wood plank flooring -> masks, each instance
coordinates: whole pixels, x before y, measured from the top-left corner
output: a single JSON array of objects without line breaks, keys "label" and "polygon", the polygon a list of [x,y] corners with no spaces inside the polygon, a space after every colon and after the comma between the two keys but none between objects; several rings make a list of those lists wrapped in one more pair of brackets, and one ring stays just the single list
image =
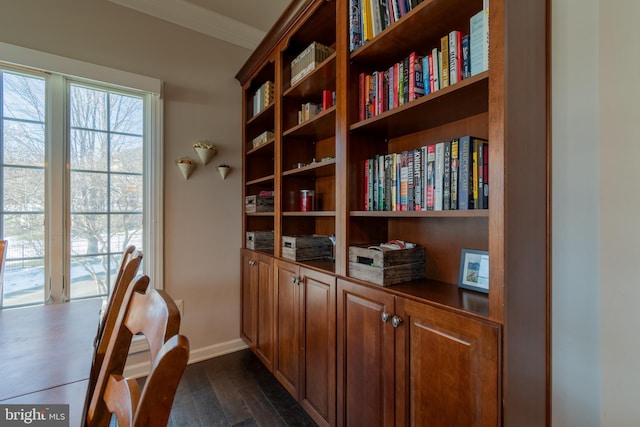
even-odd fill
[{"label": "wood plank flooring", "polygon": [[250,350],[247,349],[187,366],[177,391],[168,426],[263,426],[267,427],[286,426],[312,426],[316,425]]}]

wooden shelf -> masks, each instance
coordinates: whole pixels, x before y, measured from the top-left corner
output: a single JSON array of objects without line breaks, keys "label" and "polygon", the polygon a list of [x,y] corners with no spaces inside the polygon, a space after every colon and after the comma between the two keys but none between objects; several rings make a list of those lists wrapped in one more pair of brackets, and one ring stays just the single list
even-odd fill
[{"label": "wooden shelf", "polygon": [[335,90],[336,68],[336,55],[335,52],[316,67],[313,71],[283,93],[283,97],[287,98],[302,99],[308,98],[312,96],[316,96],[324,90]]},{"label": "wooden shelf", "polygon": [[246,186],[261,184],[274,181],[276,176],[272,175],[268,175],[270,176],[267,176],[252,180],[245,183]]},{"label": "wooden shelf", "polygon": [[283,212],[282,215],[286,217],[336,217],[336,211],[321,211],[315,210],[317,211],[309,211],[305,212],[293,211]]},{"label": "wooden shelf", "polygon": [[488,112],[488,72],[484,72],[438,91],[391,110],[386,111],[374,117],[350,125],[350,131],[390,138],[397,137],[432,128],[483,113]]},{"label": "wooden shelf", "polygon": [[310,119],[285,131],[283,134],[284,137],[293,137],[297,138],[318,140],[327,138],[331,136],[335,135],[335,121],[336,107],[334,106]]},{"label": "wooden shelf", "polygon": [[470,217],[487,218],[489,217],[489,210],[485,209],[479,209],[477,210],[452,210],[430,211],[352,211],[348,214],[352,217],[360,217],[391,218],[427,218],[431,217],[438,218],[466,218]]},{"label": "wooden shelf", "polygon": [[[373,68],[387,67],[407,56],[419,46],[426,51],[422,53],[430,52],[433,47],[440,46],[440,38],[451,31],[456,30],[468,33],[468,19],[483,8],[483,0],[468,0],[460,2],[447,0],[425,0],[419,5],[393,24],[358,49],[351,53],[350,58],[352,62]],[[465,28],[460,27],[461,22],[466,24]]]},{"label": "wooden shelf", "polygon": [[262,144],[247,151],[246,156],[252,156],[257,154],[261,156],[267,155],[274,156],[274,140],[273,138]]},{"label": "wooden shelf", "polygon": [[327,160],[313,163],[299,168],[288,170],[283,173],[283,177],[290,176],[303,176],[320,177],[331,176],[335,175],[335,159],[330,159],[332,160]]}]

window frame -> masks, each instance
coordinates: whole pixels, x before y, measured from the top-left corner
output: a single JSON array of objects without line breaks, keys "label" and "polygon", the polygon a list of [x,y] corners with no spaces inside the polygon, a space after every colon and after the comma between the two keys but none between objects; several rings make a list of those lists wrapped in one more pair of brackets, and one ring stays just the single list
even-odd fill
[{"label": "window frame", "polygon": [[[68,282],[70,275],[70,245],[69,176],[68,144],[70,132],[68,114],[69,84],[85,84],[142,95],[145,110],[144,127],[145,135],[143,177],[143,224],[146,231],[143,238],[144,264],[144,273],[150,276],[153,287],[160,289],[164,288],[163,279],[163,120],[162,84],[160,80],[16,46],[0,42],[0,61],[9,68],[16,68],[25,72],[45,73],[47,82],[47,114],[45,131],[50,142],[47,146],[46,162],[53,167],[46,168],[46,192],[45,209],[49,211],[47,221],[56,224],[55,228],[46,223],[48,259],[45,264],[44,304],[70,302],[70,291]],[[63,200],[51,200],[52,190],[64,195]],[[51,144],[63,144],[63,149],[54,151],[48,149]],[[51,108],[53,104],[64,107]],[[63,247],[62,255],[58,252]]]}]

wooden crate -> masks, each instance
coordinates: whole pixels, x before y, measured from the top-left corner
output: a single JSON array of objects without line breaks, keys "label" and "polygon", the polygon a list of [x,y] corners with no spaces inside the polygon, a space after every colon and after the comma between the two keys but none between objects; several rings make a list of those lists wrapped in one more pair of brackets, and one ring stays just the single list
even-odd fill
[{"label": "wooden crate", "polygon": [[274,231],[273,230],[269,231],[250,231],[246,232],[246,248],[248,249],[264,251],[268,251],[272,252],[274,247]]},{"label": "wooden crate", "polygon": [[366,246],[350,246],[349,251],[349,276],[383,286],[391,285],[413,280],[420,279],[425,277],[425,251],[423,247],[419,247],[395,250],[387,249],[377,249]]},{"label": "wooden crate", "polygon": [[282,257],[296,261],[305,261],[331,258],[333,254],[333,244],[331,240],[328,236],[314,235],[296,235],[294,236],[282,236]]},{"label": "wooden crate", "polygon": [[268,212],[274,212],[274,196],[263,196],[254,195],[250,196],[245,196],[245,213]]}]

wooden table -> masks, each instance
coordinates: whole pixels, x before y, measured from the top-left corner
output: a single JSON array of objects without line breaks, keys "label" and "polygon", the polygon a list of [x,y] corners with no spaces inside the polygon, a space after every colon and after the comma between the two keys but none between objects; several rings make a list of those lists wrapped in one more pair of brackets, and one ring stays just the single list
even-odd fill
[{"label": "wooden table", "polygon": [[101,298],[60,304],[4,310],[0,310],[0,403],[49,404],[66,403],[70,404],[70,426],[79,425],[88,379],[93,351],[93,342],[97,329],[98,315],[102,302]]}]

